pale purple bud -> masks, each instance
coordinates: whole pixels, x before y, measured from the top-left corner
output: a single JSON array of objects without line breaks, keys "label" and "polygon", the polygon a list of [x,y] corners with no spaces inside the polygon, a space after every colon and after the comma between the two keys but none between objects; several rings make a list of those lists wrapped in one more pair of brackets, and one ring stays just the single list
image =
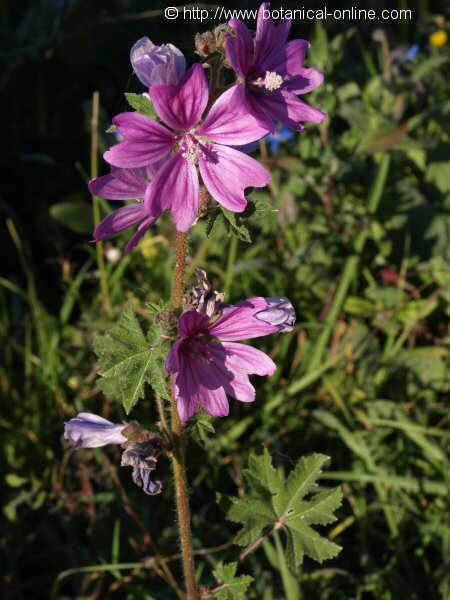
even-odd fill
[{"label": "pale purple bud", "polygon": [[294,307],[286,297],[266,297],[267,308],[255,314],[255,318],[256,318],[272,325],[277,328],[279,332],[290,332],[295,324],[296,316]]},{"label": "pale purple bud", "polygon": [[127,441],[126,437],[122,435],[122,430],[128,426],[128,423],[115,424],[95,414],[82,412],[65,423],[64,438],[74,442],[78,447],[89,448],[101,447],[110,444],[122,444]]},{"label": "pale purple bud", "polygon": [[186,67],[186,63],[185,58],[181,51],[172,44],[156,45],[152,43],[148,37],[142,37],[133,46],[130,52],[130,58],[133,69],[139,79],[145,86],[149,87],[154,84],[169,84],[176,85],[184,74]]},{"label": "pale purple bud", "polygon": [[151,473],[156,467],[157,463],[157,459],[161,451],[161,438],[155,434],[154,438],[144,442],[134,442],[129,444],[122,454],[121,466],[129,466],[133,467],[132,476],[133,481],[139,488],[140,486],[147,495],[155,495],[161,492],[162,488],[162,481],[153,481],[151,478]]}]

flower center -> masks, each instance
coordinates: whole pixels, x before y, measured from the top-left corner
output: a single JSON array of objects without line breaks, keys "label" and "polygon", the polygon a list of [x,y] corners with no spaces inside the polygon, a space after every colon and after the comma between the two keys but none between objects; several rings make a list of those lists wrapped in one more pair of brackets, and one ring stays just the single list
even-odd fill
[{"label": "flower center", "polygon": [[189,132],[179,136],[177,140],[178,144],[178,148],[181,152],[182,156],[191,164],[197,164],[199,158],[203,157],[204,153],[197,137],[193,133]]},{"label": "flower center", "polygon": [[265,77],[258,77],[256,80],[252,81],[253,85],[266,88],[269,91],[273,91],[279,89],[283,83],[283,77],[276,72],[272,71],[266,71]]}]

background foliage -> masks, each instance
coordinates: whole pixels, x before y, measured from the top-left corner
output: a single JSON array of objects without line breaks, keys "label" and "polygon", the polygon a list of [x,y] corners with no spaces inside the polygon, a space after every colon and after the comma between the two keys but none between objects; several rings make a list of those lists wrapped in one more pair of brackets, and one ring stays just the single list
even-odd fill
[{"label": "background foliage", "polygon": [[[199,225],[191,237],[189,270],[206,268],[217,289],[226,291],[231,302],[254,295],[287,295],[296,307],[300,320],[294,334],[269,338],[260,344],[280,366],[273,377],[257,381],[257,402],[251,406],[233,402],[230,418],[190,425],[199,444],[190,444],[188,459],[195,543],[202,582],[227,581],[245,598],[326,598],[340,599],[449,598],[450,537],[448,442],[450,272],[448,236],[450,202],[449,45],[433,46],[429,37],[438,30],[448,31],[448,7],[422,2],[413,9],[413,22],[295,23],[293,34],[313,40],[308,62],[325,72],[326,82],[308,100],[328,113],[327,122],[279,144],[264,143],[259,153],[274,175],[270,189],[253,194],[255,209],[248,231],[226,214],[207,237],[207,224]],[[93,350],[93,333],[109,329],[129,302],[144,329],[151,314],[145,306],[168,296],[170,289],[172,226],[165,218],[133,253],[116,260],[110,249],[123,247],[123,237],[106,244],[106,276],[111,312],[100,289],[95,250],[88,242],[92,224],[92,204],[85,185],[90,173],[90,112],[92,92],[100,91],[100,149],[116,141],[106,130],[113,114],[127,109],[123,91],[141,92],[127,60],[130,46],[144,34],[157,43],[172,41],[193,60],[193,34],[211,28],[211,23],[167,21],[160,15],[160,4],[133,0],[30,0],[1,4],[3,134],[1,211],[2,215],[0,299],[0,387],[3,398],[0,426],[3,503],[1,533],[2,597],[13,600],[49,598],[173,598],[173,592],[157,575],[159,555],[169,556],[171,568],[179,574],[171,485],[167,465],[163,465],[164,495],[148,499],[130,483],[128,470],[119,470],[116,450],[72,452],[62,440],[62,423],[82,409],[119,421],[125,416],[97,374],[110,366],[99,363]],[[225,518],[226,498],[242,498],[248,461],[262,455],[263,446],[270,450],[275,465],[288,476],[299,457],[316,452],[332,457],[319,482],[328,489],[342,483],[343,503],[333,524],[319,529],[327,544],[343,546],[341,554],[319,566],[307,558],[297,571],[276,533],[236,568],[239,549],[230,543],[240,527]],[[150,427],[157,419],[149,386],[135,416]],[[217,597],[228,598],[225,588]]]}]

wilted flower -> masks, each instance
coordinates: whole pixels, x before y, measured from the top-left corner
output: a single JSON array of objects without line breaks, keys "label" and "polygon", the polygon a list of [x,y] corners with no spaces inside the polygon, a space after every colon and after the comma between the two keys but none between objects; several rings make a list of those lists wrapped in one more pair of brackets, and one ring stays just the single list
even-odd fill
[{"label": "wilted flower", "polygon": [[122,444],[128,440],[121,432],[127,427],[128,423],[115,424],[95,414],[82,412],[65,423],[64,437],[69,440],[75,443],[78,447],[89,448],[101,447],[110,444]]},{"label": "wilted flower", "polygon": [[[137,231],[126,245],[125,250],[129,251],[133,249],[153,223],[160,215],[162,211],[156,200],[150,207],[143,202],[149,182],[156,170],[153,165],[146,168],[124,168],[112,167],[110,174],[93,179],[89,184],[89,190],[94,195],[111,200],[139,200],[132,203],[127,204],[109,214],[94,230],[94,241],[96,242],[112,236],[130,227],[139,223]],[[152,213],[149,208],[153,209]]]},{"label": "wilted flower", "polygon": [[292,20],[284,19],[276,26],[270,17],[264,19],[271,3],[262,3],[259,9],[255,39],[242,20],[232,18],[228,23],[234,32],[234,36],[228,36],[225,46],[225,51],[228,62],[238,76],[237,84],[231,88],[233,92],[245,106],[247,111],[256,118],[263,127],[270,131],[274,130],[273,121],[278,121],[295,131],[303,128],[299,121],[321,122],[326,114],[297,99],[297,95],[307,93],[319,86],[323,80],[323,75],[315,69],[302,67],[310,43],[302,39],[297,39],[287,42]]},{"label": "wilted flower", "polygon": [[210,317],[216,314],[218,314],[224,305],[224,294],[214,290],[207,278],[206,272],[200,268],[196,268],[195,272],[197,280],[197,285],[193,287],[189,293],[184,296],[184,304],[187,310],[193,309],[200,313],[204,314]]},{"label": "wilted flower", "polygon": [[229,413],[227,394],[243,402],[252,402],[255,397],[255,391],[249,380],[249,374],[271,375],[277,367],[268,355],[255,348],[235,342],[241,340],[259,337],[280,331],[289,331],[295,318],[292,306],[287,299],[254,297],[235,305],[224,305],[212,315],[192,309],[182,314],[178,321],[179,339],[172,347],[165,364],[166,368],[173,376],[173,392],[176,398],[180,418],[184,421],[191,417],[197,409],[202,408],[211,415],[224,416]]},{"label": "wilted flower", "polygon": [[173,154],[158,170],[147,189],[144,202],[147,213],[155,216],[163,210],[170,209],[178,231],[187,231],[196,220],[199,202],[199,182],[197,169],[199,169],[203,182],[211,196],[226,208],[234,212],[243,212],[247,203],[244,193],[245,187],[264,187],[270,180],[270,173],[255,160],[230,146],[242,145],[260,138],[267,132],[253,117],[242,110],[243,106],[231,89],[220,96],[213,105],[202,124],[197,126],[208,103],[209,91],[203,68],[200,64],[194,64],[185,74],[179,85],[152,85],[149,92],[156,112],[166,126],[136,112],[128,112],[117,115],[113,120],[124,136],[124,141],[114,146],[104,154],[104,158],[114,166],[129,168],[143,167],[160,160],[168,154]]},{"label": "wilted flower", "polygon": [[177,84],[184,74],[186,67],[186,62],[184,56],[181,51],[172,44],[156,45],[152,43],[148,37],[142,37],[133,46],[130,53],[130,60],[133,68],[137,76],[143,84],[148,87],[154,84]]},{"label": "wilted flower", "polygon": [[136,422],[129,423],[115,424],[97,415],[90,413],[80,413],[65,423],[64,438],[75,443],[77,447],[88,448],[101,447],[110,444],[121,444],[123,449],[121,461],[121,466],[129,466],[133,467],[132,479],[135,484],[142,488],[145,493],[151,495],[158,494],[162,488],[162,481],[152,481],[150,476],[157,464],[157,459],[162,449],[162,439],[158,434],[149,432],[144,429]]},{"label": "wilted flower", "polygon": [[130,466],[133,468],[132,477],[133,481],[137,486],[142,488],[145,493],[149,495],[154,495],[160,493],[162,486],[161,481],[152,481],[151,477],[151,473],[156,467],[157,463],[157,459],[161,450],[160,439],[158,435],[154,438],[144,442],[133,442],[129,444],[122,454],[121,466]]}]

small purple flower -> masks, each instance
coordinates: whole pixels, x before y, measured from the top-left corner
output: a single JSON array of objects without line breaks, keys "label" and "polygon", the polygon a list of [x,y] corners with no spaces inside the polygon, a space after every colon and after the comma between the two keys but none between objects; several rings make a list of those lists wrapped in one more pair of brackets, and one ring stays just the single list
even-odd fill
[{"label": "small purple flower", "polygon": [[199,170],[204,184],[211,196],[226,208],[234,212],[243,212],[247,203],[244,193],[246,187],[264,187],[270,180],[270,173],[255,160],[230,146],[243,145],[260,138],[267,132],[253,117],[245,112],[239,99],[231,89],[222,94],[213,105],[202,124],[198,125],[208,102],[208,86],[203,68],[200,64],[194,64],[185,74],[178,85],[152,85],[149,91],[156,112],[165,125],[138,113],[121,113],[112,120],[124,136],[124,141],[114,146],[103,155],[111,165],[124,168],[135,168],[151,165],[171,153],[170,157],[159,169],[146,191],[144,202],[145,209],[153,216],[169,208],[178,231],[187,231],[197,218],[199,199]]},{"label": "small purple flower", "polygon": [[280,143],[291,139],[294,137],[294,133],[291,130],[284,126],[280,127],[277,127],[274,132],[269,134],[265,139],[269,142],[269,146],[271,154],[276,154]]},{"label": "small purple flower", "polygon": [[94,230],[94,243],[103,240],[139,223],[137,231],[128,242],[125,248],[126,252],[132,250],[144,235],[156,219],[160,216],[162,209],[156,200],[151,206],[153,213],[143,201],[149,182],[156,170],[151,166],[146,168],[125,169],[112,167],[110,173],[92,180],[89,184],[89,190],[93,195],[112,200],[137,200],[136,202],[130,203],[114,211],[103,220]]},{"label": "small purple flower", "polygon": [[78,447],[87,448],[92,448],[101,447],[110,444],[122,444],[127,441],[126,437],[122,435],[122,431],[129,425],[127,423],[115,424],[95,414],[82,412],[65,423],[64,438],[74,442]]},{"label": "small purple flower", "polygon": [[[274,373],[276,366],[269,356],[257,349],[235,341],[259,337],[280,331],[290,331],[286,318],[271,312],[274,308],[279,311],[282,303],[285,311],[289,313],[288,302],[285,298],[274,307],[274,299],[254,297],[235,305],[225,306],[222,311],[211,316],[191,309],[180,316],[178,326],[180,338],[172,347],[165,364],[167,371],[173,375],[173,392],[177,400],[178,411],[181,419],[186,422],[200,407],[213,416],[227,416],[229,411],[227,395],[244,402],[252,402],[255,398],[255,390],[249,380],[249,374],[270,375]],[[256,315],[266,314],[265,318],[261,318]]]},{"label": "small purple flower", "polygon": [[279,332],[288,332],[292,331],[295,324],[296,316],[294,307],[286,297],[269,297],[265,299],[267,303],[267,307],[263,310],[255,314],[256,318],[277,327]]},{"label": "small purple flower", "polygon": [[411,61],[415,58],[418,53],[420,48],[418,44],[413,44],[406,52],[405,56],[405,60],[410,61]]},{"label": "small purple flower", "polygon": [[186,67],[186,62],[184,56],[181,51],[172,44],[156,45],[152,43],[148,37],[142,37],[133,46],[130,53],[130,60],[135,73],[144,86],[149,87],[154,84],[177,84],[184,74]]},{"label": "small purple flower", "polygon": [[282,20],[278,25],[274,24],[271,18],[264,18],[270,8],[270,3],[264,2],[259,8],[255,38],[240,19],[231,19],[228,24],[234,31],[234,35],[229,35],[225,45],[225,51],[228,62],[237,75],[237,84],[231,88],[250,113],[269,131],[274,131],[273,121],[278,121],[293,130],[299,130],[303,128],[299,121],[321,122],[326,114],[297,99],[297,95],[304,94],[318,87],[323,82],[323,75],[313,68],[303,68],[304,59],[310,43],[300,38],[287,42],[292,20]]}]

